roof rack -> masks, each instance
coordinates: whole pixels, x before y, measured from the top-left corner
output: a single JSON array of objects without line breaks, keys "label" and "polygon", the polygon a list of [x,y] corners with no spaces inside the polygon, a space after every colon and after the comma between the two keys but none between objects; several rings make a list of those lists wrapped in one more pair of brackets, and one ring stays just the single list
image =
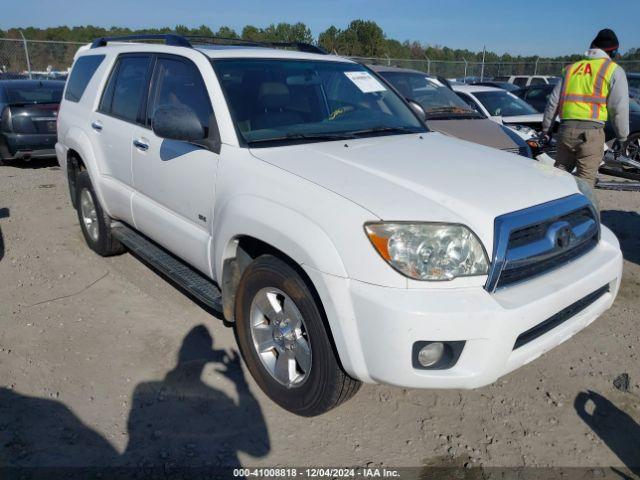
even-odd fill
[{"label": "roof rack", "polygon": [[233,45],[246,46],[280,48],[294,48],[299,51],[309,53],[328,54],[323,48],[309,43],[303,42],[254,41],[235,38],[211,36],[183,36],[175,34],[137,34],[134,35],[103,37],[94,40],[91,45],[92,49],[106,46],[109,42],[124,41],[147,40],[163,40],[166,45],[193,48],[193,46],[189,39],[211,41],[208,43],[215,44],[225,43]]},{"label": "roof rack", "polygon": [[192,46],[186,38],[182,36],[174,34],[138,34],[134,35],[103,37],[97,39],[92,42],[91,47],[92,49],[106,46],[109,42],[120,41],[145,40],[164,40],[165,45],[178,46],[192,48]]},{"label": "roof rack", "polygon": [[261,41],[247,40],[238,38],[211,36],[185,36],[184,39],[210,40],[213,45],[217,43],[245,46],[281,48],[294,48],[299,51],[309,53],[324,54],[324,55],[328,54],[326,50],[318,46],[305,42],[292,41],[288,42],[278,41]]}]

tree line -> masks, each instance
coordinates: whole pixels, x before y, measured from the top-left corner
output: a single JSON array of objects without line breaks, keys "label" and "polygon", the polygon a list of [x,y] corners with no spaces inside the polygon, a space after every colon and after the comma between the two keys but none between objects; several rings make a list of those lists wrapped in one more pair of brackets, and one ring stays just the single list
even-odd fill
[{"label": "tree line", "polygon": [[[204,24],[193,29],[181,24],[173,27],[142,29],[132,29],[120,27],[105,28],[91,25],[71,27],[64,26],[45,28],[27,27],[20,30],[27,39],[36,40],[87,42],[99,37],[148,33],[147,34],[175,33],[187,36],[214,36],[255,41],[304,42],[317,44],[328,51],[347,56],[378,57],[440,61],[482,61],[483,52],[464,49],[453,49],[445,46],[425,44],[417,41],[401,41],[387,37],[383,30],[375,21],[354,20],[345,28],[339,28],[332,25],[314,38],[309,27],[302,22],[272,24],[264,28],[248,24],[239,32],[227,26],[222,26],[214,30]],[[534,62],[539,57],[515,55],[486,51],[485,62]],[[75,49],[59,49],[47,49],[46,54],[54,55],[50,63],[56,64],[66,62],[68,58],[56,58],[56,55],[66,57]],[[555,61],[570,62],[582,58],[580,54],[564,56],[539,58],[543,61]],[[0,30],[0,38],[21,38],[19,29],[11,28],[7,30]],[[624,60],[640,60],[640,48],[632,48],[623,55]]]}]

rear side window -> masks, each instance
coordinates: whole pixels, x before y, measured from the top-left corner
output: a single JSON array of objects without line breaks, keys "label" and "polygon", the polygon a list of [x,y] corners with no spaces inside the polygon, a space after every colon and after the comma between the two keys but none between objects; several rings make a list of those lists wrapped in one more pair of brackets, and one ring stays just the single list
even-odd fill
[{"label": "rear side window", "polygon": [[196,66],[189,61],[177,59],[159,57],[156,63],[152,93],[148,110],[148,124],[150,124],[154,113],[157,108],[164,105],[185,106],[195,112],[205,130],[208,128],[209,120],[212,110],[207,92],[200,74]]},{"label": "rear side window", "polygon": [[104,59],[106,55],[86,55],[77,59],[74,65],[70,76],[67,83],[67,87],[65,93],[65,99],[74,102],[79,102],[89,82],[97,69]]},{"label": "rear side window", "polygon": [[104,92],[99,109],[103,113],[117,117],[135,123],[138,118],[138,114],[142,99],[146,96],[149,68],[151,61],[151,56],[127,56],[119,59],[114,69]]},{"label": "rear side window", "polygon": [[527,82],[527,78],[525,77],[516,77],[513,82],[514,84],[519,86],[522,87],[526,86]]}]

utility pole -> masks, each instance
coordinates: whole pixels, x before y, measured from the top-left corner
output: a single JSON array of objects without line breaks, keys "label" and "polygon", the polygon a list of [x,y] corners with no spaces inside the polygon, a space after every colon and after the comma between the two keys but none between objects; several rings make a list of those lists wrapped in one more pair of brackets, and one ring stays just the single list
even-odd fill
[{"label": "utility pole", "polygon": [[467,77],[467,70],[468,64],[467,60],[463,57],[464,65],[465,63],[464,70],[464,74],[463,83],[466,83]]},{"label": "utility pole", "polygon": [[481,68],[480,81],[483,81],[484,77],[485,64],[486,46],[487,45],[483,45],[483,49],[482,62]]},{"label": "utility pole", "polygon": [[28,48],[27,42],[21,30],[18,30],[22,38],[25,54],[27,64],[27,68],[29,77],[29,79],[32,79],[31,65],[30,62]]},{"label": "utility pole", "polygon": [[539,56],[537,57],[536,58],[534,69],[534,75],[537,75],[538,69]]}]

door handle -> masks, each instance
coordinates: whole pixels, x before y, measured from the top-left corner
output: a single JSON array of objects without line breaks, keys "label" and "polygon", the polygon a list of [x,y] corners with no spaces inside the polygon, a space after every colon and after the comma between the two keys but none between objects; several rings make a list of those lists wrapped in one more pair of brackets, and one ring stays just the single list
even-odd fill
[{"label": "door handle", "polygon": [[150,146],[146,143],[138,139],[134,139],[133,141],[133,145],[140,150],[145,151],[147,151],[149,147]]},{"label": "door handle", "polygon": [[101,122],[97,121],[92,121],[91,123],[91,127],[95,130],[99,132],[102,131],[103,127]]}]

